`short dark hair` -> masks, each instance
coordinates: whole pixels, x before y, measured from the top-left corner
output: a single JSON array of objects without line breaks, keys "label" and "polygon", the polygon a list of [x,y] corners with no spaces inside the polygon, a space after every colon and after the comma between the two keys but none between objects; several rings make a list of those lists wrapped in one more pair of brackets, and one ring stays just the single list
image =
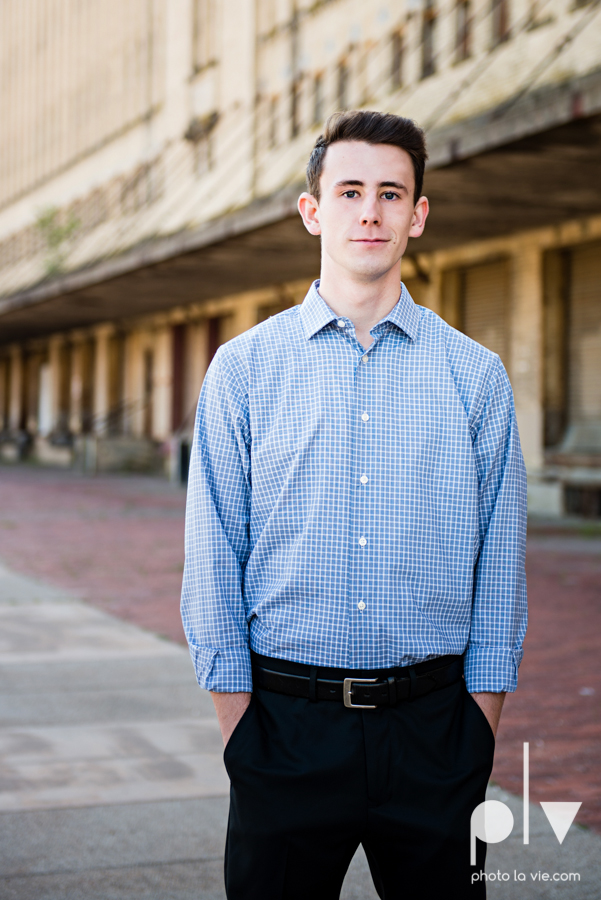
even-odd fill
[{"label": "short dark hair", "polygon": [[335,113],[328,118],[322,135],[317,139],[309,160],[306,171],[307,189],[318,201],[320,197],[320,181],[327,149],[331,144],[341,141],[359,141],[371,144],[387,144],[396,146],[406,151],[412,159],[415,177],[414,204],[422,194],[425,164],[428,157],[424,132],[413,120],[389,113],[359,110],[349,110]]}]

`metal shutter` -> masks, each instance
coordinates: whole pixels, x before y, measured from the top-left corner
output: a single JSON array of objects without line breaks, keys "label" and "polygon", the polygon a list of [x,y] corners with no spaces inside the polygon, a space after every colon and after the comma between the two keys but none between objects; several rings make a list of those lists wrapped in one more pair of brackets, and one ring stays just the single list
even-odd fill
[{"label": "metal shutter", "polygon": [[507,368],[509,361],[509,268],[508,261],[504,260],[470,267],[463,271],[463,331],[473,339],[499,355]]}]

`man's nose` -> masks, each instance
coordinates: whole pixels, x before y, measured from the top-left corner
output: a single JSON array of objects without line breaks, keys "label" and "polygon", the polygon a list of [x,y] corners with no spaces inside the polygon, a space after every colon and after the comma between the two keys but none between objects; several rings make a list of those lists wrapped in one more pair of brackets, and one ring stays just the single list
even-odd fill
[{"label": "man's nose", "polygon": [[362,225],[372,225],[370,224],[379,225],[381,222],[381,217],[377,202],[374,200],[367,200],[362,209],[361,221]]}]

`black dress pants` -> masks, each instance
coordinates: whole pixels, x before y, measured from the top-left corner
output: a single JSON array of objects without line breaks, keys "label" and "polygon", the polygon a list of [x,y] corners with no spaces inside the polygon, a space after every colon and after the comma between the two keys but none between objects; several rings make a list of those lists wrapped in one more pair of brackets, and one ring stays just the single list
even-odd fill
[{"label": "black dress pants", "polygon": [[363,844],[378,895],[384,900],[481,900],[485,895],[485,883],[471,884],[471,874],[483,868],[486,846],[479,841],[477,867],[470,867],[470,813],[483,800],[493,761],[494,737],[486,718],[467,690],[463,680],[410,702],[402,701],[395,707],[360,710],[329,701],[316,702],[257,689],[226,747],[224,761],[232,783],[225,863],[227,900],[337,900],[349,864],[359,844]]}]

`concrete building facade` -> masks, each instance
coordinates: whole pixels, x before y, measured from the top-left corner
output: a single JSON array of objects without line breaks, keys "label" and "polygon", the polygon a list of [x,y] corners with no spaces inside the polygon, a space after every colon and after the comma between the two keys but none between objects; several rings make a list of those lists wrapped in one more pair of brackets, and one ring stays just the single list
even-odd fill
[{"label": "concrete building facade", "polygon": [[319,242],[306,234],[295,210],[308,156],[326,116],[337,108],[377,108],[412,117],[426,129],[430,154],[425,187],[433,208],[425,235],[409,244],[402,275],[415,300],[501,355],[512,381],[529,480],[531,510],[543,515],[601,515],[601,0],[331,0],[54,0],[8,0],[0,6],[0,112],[0,455],[6,460],[31,456],[43,462],[97,469],[165,467],[175,478],[184,471],[195,406],[205,369],[219,344],[301,299],[319,269]]}]

